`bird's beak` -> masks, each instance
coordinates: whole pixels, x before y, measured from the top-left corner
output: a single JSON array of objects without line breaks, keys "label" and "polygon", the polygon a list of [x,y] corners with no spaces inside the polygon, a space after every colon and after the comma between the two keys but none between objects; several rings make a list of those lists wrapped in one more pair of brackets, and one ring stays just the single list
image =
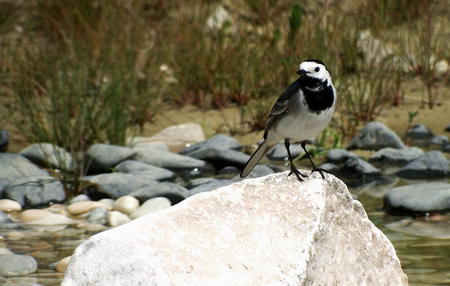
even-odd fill
[{"label": "bird's beak", "polygon": [[303,69],[301,69],[297,71],[297,74],[301,76],[303,76],[307,74],[309,72]]}]

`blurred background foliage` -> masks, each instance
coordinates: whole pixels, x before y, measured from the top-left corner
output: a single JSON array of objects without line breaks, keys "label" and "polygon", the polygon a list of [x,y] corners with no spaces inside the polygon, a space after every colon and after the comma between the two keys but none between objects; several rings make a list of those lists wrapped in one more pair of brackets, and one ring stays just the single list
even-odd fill
[{"label": "blurred background foliage", "polygon": [[128,130],[153,121],[163,105],[174,107],[194,105],[201,109],[219,109],[239,106],[239,126],[232,128],[233,132],[245,132],[262,129],[271,106],[284,87],[294,80],[296,68],[303,58],[318,58],[325,62],[332,74],[339,96],[339,104],[332,128],[345,137],[351,136],[360,125],[374,119],[385,106],[402,104],[404,82],[418,79],[424,86],[423,105],[432,108],[438,102],[442,86],[448,84],[449,68],[449,2],[444,0],[314,0],[234,0],[113,0],[105,1],[83,0],[44,0],[4,1],[0,3],[0,124],[13,124],[31,142],[52,142],[73,152],[83,151],[96,141],[124,145]]}]

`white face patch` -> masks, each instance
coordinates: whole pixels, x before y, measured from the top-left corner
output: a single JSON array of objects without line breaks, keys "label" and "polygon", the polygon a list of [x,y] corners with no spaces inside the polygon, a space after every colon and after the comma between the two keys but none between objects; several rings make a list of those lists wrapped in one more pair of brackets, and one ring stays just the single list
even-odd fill
[{"label": "white face patch", "polygon": [[305,61],[300,64],[299,67],[300,70],[304,70],[308,72],[307,76],[317,78],[323,80],[328,80],[329,84],[331,81],[331,77],[325,66],[319,63],[314,62],[310,61]]}]

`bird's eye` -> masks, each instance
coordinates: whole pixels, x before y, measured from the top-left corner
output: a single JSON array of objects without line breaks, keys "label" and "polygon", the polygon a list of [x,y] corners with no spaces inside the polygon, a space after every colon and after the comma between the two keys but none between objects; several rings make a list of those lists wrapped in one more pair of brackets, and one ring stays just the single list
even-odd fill
[{"label": "bird's eye", "polygon": [[315,70],[315,72],[319,72],[320,71],[320,67],[316,67]]}]

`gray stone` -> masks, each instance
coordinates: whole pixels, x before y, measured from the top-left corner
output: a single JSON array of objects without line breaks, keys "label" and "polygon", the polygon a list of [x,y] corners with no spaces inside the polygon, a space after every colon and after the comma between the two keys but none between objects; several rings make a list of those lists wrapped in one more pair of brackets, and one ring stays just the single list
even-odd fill
[{"label": "gray stone", "polygon": [[240,169],[237,168],[233,166],[229,166],[225,167],[220,170],[219,170],[218,174],[221,175],[225,175],[236,174],[240,173]]},{"label": "gray stone", "polygon": [[403,149],[396,149],[387,147],[380,150],[370,156],[368,160],[371,163],[402,166],[418,158],[425,153],[420,148],[414,147],[407,147]]},{"label": "gray stone", "polygon": [[6,130],[0,130],[0,152],[7,152],[9,143],[9,132]]},{"label": "gray stone", "polygon": [[438,146],[441,147],[447,145],[449,143],[449,139],[448,136],[444,135],[437,135],[439,136],[434,136],[430,141],[430,145]]},{"label": "gray stone", "polygon": [[145,177],[132,174],[123,173],[117,172],[118,173],[103,174],[92,176],[83,177],[82,180],[95,184],[96,187],[88,189],[88,193],[89,197],[95,199],[107,197],[115,199],[129,194],[139,189],[157,182],[153,180],[145,178]]},{"label": "gray stone", "polygon": [[[279,143],[270,149],[266,155],[270,160],[279,161],[284,161],[288,159],[288,156],[284,143]],[[290,144],[290,151],[293,158],[297,157],[301,154],[304,153],[300,144]]]},{"label": "gray stone", "polygon": [[246,163],[250,157],[249,155],[241,152],[229,149],[219,149],[209,147],[211,148],[206,148],[195,151],[189,153],[188,156],[198,159],[202,160],[207,161],[212,164],[219,169],[228,166],[243,167]]},{"label": "gray stone", "polygon": [[0,153],[0,191],[13,180],[19,178],[35,176],[49,176],[48,172],[44,170],[39,168],[27,159],[21,155],[8,153]]},{"label": "gray stone", "polygon": [[424,154],[418,158],[412,161],[398,171],[396,174],[400,177],[412,179],[423,179],[443,177],[450,175],[450,170],[448,161],[445,157],[442,152],[438,151],[431,151]]},{"label": "gray stone", "polygon": [[334,163],[338,164],[343,163],[349,159],[349,158],[353,158],[355,159],[360,158],[359,156],[344,149],[333,149],[329,150],[326,157],[328,162]]},{"label": "gray stone", "polygon": [[393,131],[381,122],[372,121],[365,125],[351,141],[347,149],[357,149],[374,150],[378,150],[385,147],[390,147],[398,149],[404,148],[405,146],[399,136]]},{"label": "gray stone", "polygon": [[228,149],[239,150],[243,147],[242,146],[236,139],[227,135],[221,134],[217,134],[205,141],[193,144],[187,147],[178,153],[185,155],[189,153],[203,149],[213,148],[222,149]]},{"label": "gray stone", "polygon": [[159,167],[164,168],[175,171],[187,171],[197,169],[202,169],[206,167],[206,162],[190,157],[170,152],[158,151],[153,150],[151,151],[138,149],[136,160],[152,165]]},{"label": "gray stone", "polygon": [[80,194],[76,196],[69,201],[69,204],[72,204],[77,202],[86,201],[90,201],[90,199],[87,195],[83,194]]},{"label": "gray stone", "polygon": [[8,215],[6,214],[2,211],[0,211],[0,224],[8,223],[12,223],[12,222]]},{"label": "gray stone", "polygon": [[443,146],[443,150],[441,151],[448,153],[450,153],[450,144],[447,144]]},{"label": "gray stone", "polygon": [[142,142],[140,143],[134,144],[133,143],[131,147],[135,150],[138,151],[138,150],[145,151],[165,151],[169,152],[170,151],[168,145],[162,142]]},{"label": "gray stone", "polygon": [[59,180],[49,176],[36,176],[32,177],[20,178],[9,183],[5,188],[3,192],[3,197],[9,199],[17,201],[21,206],[27,208],[47,205],[51,203],[60,203],[65,201],[66,197],[63,185]]},{"label": "gray stone", "polygon": [[191,196],[194,195],[205,192],[209,192],[228,185],[232,183],[234,181],[230,180],[222,179],[223,180],[218,180],[200,185],[189,190]]},{"label": "gray stone", "polygon": [[234,181],[239,180],[253,178],[255,178],[264,176],[275,173],[274,172],[274,170],[270,167],[266,165],[262,164],[259,164],[254,167],[254,168],[249,174],[247,177],[243,178],[238,177],[234,179]]},{"label": "gray stone", "polygon": [[190,189],[198,186],[203,184],[213,182],[218,180],[219,179],[208,177],[201,177],[203,178],[198,178],[190,180],[188,183],[187,187]]},{"label": "gray stone", "polygon": [[450,184],[441,182],[433,182],[427,183],[415,184],[392,188],[385,193],[384,198],[384,205],[388,212],[394,214],[407,215],[417,213],[438,212],[442,212],[450,210]]},{"label": "gray stone", "polygon": [[414,140],[429,139],[434,136],[433,134],[425,125],[421,124],[416,124],[412,126],[411,127],[407,132],[407,137],[412,139]]},{"label": "gray stone", "polygon": [[117,165],[115,169],[120,172],[127,173],[144,176],[150,179],[160,181],[169,180],[173,180],[175,177],[175,173],[167,169],[162,168],[151,165],[143,162],[132,160],[126,160]]},{"label": "gray stone", "polygon": [[369,176],[380,176],[383,174],[380,170],[369,163],[359,158],[350,158],[345,162],[343,167],[339,170],[339,175],[346,177],[351,177],[356,178],[354,177]]},{"label": "gray stone", "polygon": [[336,165],[332,163],[324,163],[320,165],[319,168],[324,170],[329,173],[336,175],[339,173],[340,168]]},{"label": "gray stone", "polygon": [[88,215],[87,220],[90,223],[96,223],[105,225],[107,223],[108,219],[108,210],[105,208],[99,207],[90,211]]},{"label": "gray stone", "polygon": [[183,200],[190,195],[190,192],[185,188],[179,185],[169,182],[154,182],[148,185],[130,193],[129,195],[134,197],[138,199],[142,203],[149,199],[156,197],[165,197],[169,199],[173,205]]},{"label": "gray stone", "polygon": [[21,151],[20,150],[20,154],[36,164],[46,167],[54,168],[63,170],[71,172],[75,169],[75,163],[73,159],[71,154],[64,149],[58,146],[48,143],[37,143],[29,146]]},{"label": "gray stone", "polygon": [[287,172],[239,182],[215,191],[194,196],[175,206],[147,216],[110,230],[94,235],[76,249],[65,274],[62,286],[85,285],[304,285],[337,285],[365,285],[407,285],[407,277],[402,271],[400,262],[390,241],[368,218],[360,202],[353,200],[344,183],[329,174],[324,181],[317,172],[303,183],[299,183],[295,176],[287,177]]},{"label": "gray stone", "polygon": [[168,199],[164,197],[156,197],[146,201],[146,202],[131,214],[130,217],[133,219],[143,216],[147,214],[157,212],[170,207],[172,202]]},{"label": "gray stone", "polygon": [[32,257],[27,255],[3,254],[0,257],[0,275],[5,276],[10,276],[27,275],[36,272],[37,268],[37,264],[36,260]]},{"label": "gray stone", "polygon": [[121,162],[134,157],[137,152],[131,148],[112,145],[106,144],[94,144],[88,149],[86,154],[89,167],[89,172],[94,173],[108,171]]}]

